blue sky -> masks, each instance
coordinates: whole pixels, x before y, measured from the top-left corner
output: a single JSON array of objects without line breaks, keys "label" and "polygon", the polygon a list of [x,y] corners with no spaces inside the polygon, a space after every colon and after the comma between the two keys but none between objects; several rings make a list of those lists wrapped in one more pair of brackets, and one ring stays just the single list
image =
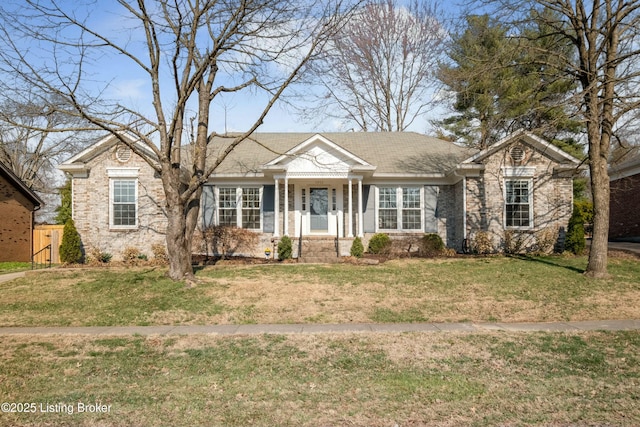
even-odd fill
[{"label": "blue sky", "polygon": [[[94,89],[109,84],[103,94],[107,97],[120,100],[126,105],[147,112],[149,117],[154,117],[152,108],[151,83],[147,75],[128,59],[122,55],[111,53],[95,59],[88,70],[91,80],[95,81]],[[96,28],[98,32],[127,43],[128,48],[143,48],[144,35],[141,28],[132,27],[133,21],[128,21],[122,17],[127,13],[113,0],[97,0],[88,11],[79,2],[72,0],[60,0],[59,4],[64,8],[72,11],[80,16],[88,16],[92,28]],[[216,132],[246,130],[260,113],[266,101],[266,97],[245,92],[232,95],[224,99],[214,99],[211,112],[211,126]],[[292,112],[292,108],[282,103],[278,103],[271,110],[264,123],[258,130],[262,132],[314,132],[346,130],[336,120],[314,120],[313,123],[303,121]],[[410,130],[424,133],[430,129],[426,120],[418,120]],[[165,103],[169,103],[170,99],[164,99]]]}]

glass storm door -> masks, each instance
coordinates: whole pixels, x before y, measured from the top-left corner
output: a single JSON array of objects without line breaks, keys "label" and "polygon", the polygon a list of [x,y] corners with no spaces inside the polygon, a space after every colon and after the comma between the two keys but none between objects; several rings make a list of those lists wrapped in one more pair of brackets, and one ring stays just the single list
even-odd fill
[{"label": "glass storm door", "polygon": [[329,204],[328,195],[329,193],[327,188],[310,188],[310,232],[328,232],[328,202]]}]

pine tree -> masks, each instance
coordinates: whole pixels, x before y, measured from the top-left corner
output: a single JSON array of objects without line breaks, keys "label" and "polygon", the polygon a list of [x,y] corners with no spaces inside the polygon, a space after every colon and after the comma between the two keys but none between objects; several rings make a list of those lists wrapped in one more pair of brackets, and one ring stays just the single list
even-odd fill
[{"label": "pine tree", "polygon": [[60,248],[60,260],[64,263],[74,264],[75,263],[81,263],[83,258],[80,236],[75,226],[73,219],[68,219],[64,226],[62,242]]},{"label": "pine tree", "polygon": [[57,224],[66,224],[69,219],[71,218],[72,206],[71,183],[71,179],[68,178],[66,181],[64,186],[58,189],[61,199],[61,204],[56,210],[57,214],[55,218]]}]

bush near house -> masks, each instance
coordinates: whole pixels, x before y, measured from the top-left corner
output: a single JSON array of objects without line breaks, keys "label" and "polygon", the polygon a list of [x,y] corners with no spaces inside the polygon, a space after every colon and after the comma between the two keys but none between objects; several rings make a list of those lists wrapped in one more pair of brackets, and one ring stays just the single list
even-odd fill
[{"label": "bush near house", "polygon": [[386,254],[390,251],[391,247],[391,241],[390,237],[386,234],[382,233],[378,233],[371,237],[368,246],[368,252],[374,254]]},{"label": "bush near house", "polygon": [[577,255],[581,254],[585,251],[586,243],[584,225],[584,218],[581,209],[574,204],[574,208],[568,226],[567,234],[565,242],[565,250],[573,253]]},{"label": "bush near house", "polygon": [[292,258],[292,243],[291,239],[287,236],[283,236],[278,243],[277,247],[278,255],[278,259],[282,261],[283,260]]},{"label": "bush near house", "polygon": [[421,240],[421,251],[423,256],[430,257],[435,257],[443,254],[445,250],[445,246],[443,241],[441,237],[437,234],[433,233],[429,233],[424,235]]},{"label": "bush near house", "polygon": [[75,226],[73,219],[68,219],[64,226],[62,242],[59,251],[61,262],[68,264],[74,264],[81,263],[83,259],[82,246],[80,236]]},{"label": "bush near house", "polygon": [[361,258],[363,256],[364,252],[364,247],[362,243],[362,241],[360,237],[356,237],[353,242],[351,247],[350,254],[352,256],[357,258]]}]

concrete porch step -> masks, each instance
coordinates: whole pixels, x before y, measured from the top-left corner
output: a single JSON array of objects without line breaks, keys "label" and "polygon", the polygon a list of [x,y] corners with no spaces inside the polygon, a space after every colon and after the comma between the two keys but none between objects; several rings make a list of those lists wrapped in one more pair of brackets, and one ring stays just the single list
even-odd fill
[{"label": "concrete porch step", "polygon": [[298,257],[298,262],[307,263],[333,263],[338,262],[340,258],[337,253],[335,238],[329,237],[315,237],[298,239],[293,242],[301,253]]}]

